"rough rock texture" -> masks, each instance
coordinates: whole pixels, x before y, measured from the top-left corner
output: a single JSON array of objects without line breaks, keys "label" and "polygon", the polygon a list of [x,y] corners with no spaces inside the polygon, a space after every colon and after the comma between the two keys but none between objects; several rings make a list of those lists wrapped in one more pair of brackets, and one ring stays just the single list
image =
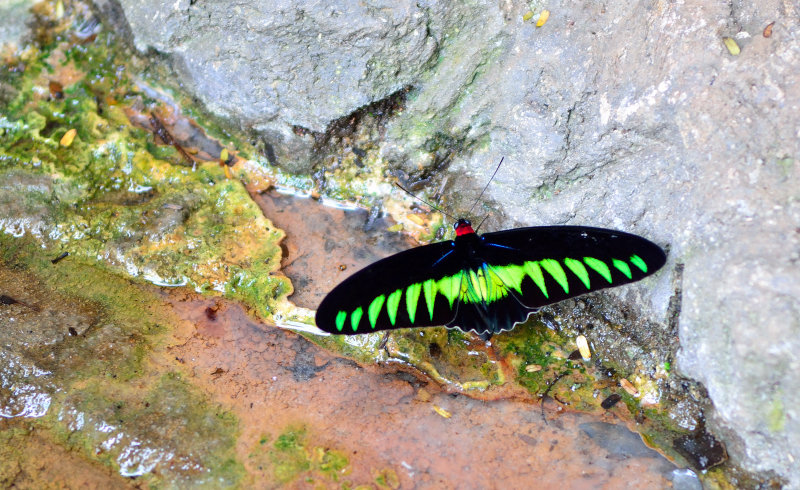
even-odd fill
[{"label": "rough rock texture", "polygon": [[[433,162],[431,144],[443,142],[456,150],[450,181],[473,190],[486,181],[500,155],[507,161],[488,192],[512,222],[524,224],[565,223],[609,226],[637,232],[670,247],[668,270],[658,279],[620,293],[641,303],[667,325],[667,303],[674,283],[682,288],[684,300],[678,323],[681,346],[678,369],[705,384],[717,410],[713,426],[724,434],[732,459],[752,470],[773,471],[800,489],[800,413],[800,382],[795,374],[800,366],[800,180],[797,169],[800,158],[800,87],[796,84],[800,66],[800,6],[790,1],[768,0],[758,3],[694,0],[679,2],[552,2],[543,6],[553,12],[543,28],[522,20],[527,5],[508,2],[477,2],[456,6],[434,2],[338,2],[324,6],[316,2],[256,2],[170,3],[118,0],[137,46],[167,54],[189,88],[215,112],[263,132],[283,165],[306,169],[311,138],[296,126],[318,131],[368,102],[378,100],[406,85],[414,87],[404,111],[391,124],[381,153],[390,165],[408,172]],[[742,53],[733,57],[722,43],[725,36],[736,40]],[[678,264],[684,264],[682,282],[673,274]],[[770,38],[761,32],[774,21]]]},{"label": "rough rock texture", "polygon": [[[313,0],[264,2],[219,2],[197,3],[184,0],[168,4],[149,0],[141,2],[121,2],[135,46],[142,52],[152,49],[167,54],[187,87],[195,92],[211,111],[261,133],[277,151],[279,160],[285,166],[304,161],[296,156],[307,154],[314,141],[307,132],[323,132],[330,121],[345,115],[418,79],[424,67],[437,53],[439,41],[429,33],[431,17],[423,3],[407,0],[391,2],[349,2],[321,3]],[[97,2],[103,12],[121,12],[115,3]]]},{"label": "rough rock texture", "polygon": [[31,0],[8,0],[0,3],[0,15],[4,19],[10,20],[0,23],[0,46],[7,44],[14,47],[19,45],[22,37],[27,34],[28,30],[25,24],[29,19],[31,15],[28,10],[34,1]]}]

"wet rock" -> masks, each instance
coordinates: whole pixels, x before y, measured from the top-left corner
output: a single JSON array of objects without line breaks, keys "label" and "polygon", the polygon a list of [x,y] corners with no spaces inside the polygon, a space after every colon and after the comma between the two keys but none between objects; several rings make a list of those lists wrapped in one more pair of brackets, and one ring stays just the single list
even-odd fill
[{"label": "wet rock", "polygon": [[621,395],[617,394],[618,393],[613,393],[604,399],[601,403],[601,407],[607,410],[613,408],[621,399]]},{"label": "wet rock", "polygon": [[40,237],[47,232],[48,225],[52,222],[52,197],[54,190],[52,178],[46,175],[33,175],[26,172],[12,170],[6,172],[2,172],[0,182],[0,232],[17,236],[22,236],[28,233]]},{"label": "wet rock", "polygon": [[681,469],[672,471],[672,483],[675,490],[702,490],[703,487],[696,473],[688,469]]},{"label": "wet rock", "polygon": [[53,345],[62,341],[74,331],[76,335],[82,334],[96,322],[97,316],[95,312],[78,303],[66,300],[58,294],[36,294],[43,289],[35,278],[0,269],[0,291],[7,294],[0,295],[0,345],[11,352],[19,354],[30,350]]},{"label": "wet rock", "polygon": [[657,452],[643,445],[640,436],[628,430],[623,426],[602,422],[588,422],[580,424],[579,428],[597,444],[607,449],[614,454],[618,459],[637,458],[652,458],[660,464],[662,471],[671,471],[673,467],[662,460]]},{"label": "wet rock", "polygon": [[696,434],[686,435],[675,440],[674,444],[674,448],[684,456],[696,470],[705,470],[722,463],[728,458],[724,447],[714,436],[703,430]]}]

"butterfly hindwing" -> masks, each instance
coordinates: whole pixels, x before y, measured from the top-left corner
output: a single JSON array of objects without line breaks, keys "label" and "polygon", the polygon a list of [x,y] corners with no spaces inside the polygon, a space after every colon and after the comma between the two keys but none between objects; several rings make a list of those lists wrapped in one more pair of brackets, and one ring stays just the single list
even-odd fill
[{"label": "butterfly hindwing", "polygon": [[495,269],[487,263],[483,263],[475,267],[469,267],[463,274],[461,294],[458,299],[455,318],[446,326],[459,328],[463,331],[473,331],[479,334],[496,333],[511,329],[516,324],[525,320],[534,309],[526,307],[521,301],[521,293],[514,288],[512,282],[496,273]]}]

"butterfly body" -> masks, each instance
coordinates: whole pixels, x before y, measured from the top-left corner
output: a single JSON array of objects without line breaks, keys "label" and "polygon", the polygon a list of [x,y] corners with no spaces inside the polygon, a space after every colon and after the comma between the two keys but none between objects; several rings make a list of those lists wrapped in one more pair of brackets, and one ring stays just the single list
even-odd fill
[{"label": "butterfly body", "polygon": [[442,325],[488,335],[511,329],[542,306],[598,290],[636,281],[653,273],[665,264],[666,256],[660,247],[641,237],[618,231],[590,227],[562,226],[521,228],[477,235],[467,220],[460,220],[455,224],[456,238],[407,250],[376,262],[349,277],[330,292],[320,305],[316,317],[317,327],[334,334],[359,334],[391,329]]}]

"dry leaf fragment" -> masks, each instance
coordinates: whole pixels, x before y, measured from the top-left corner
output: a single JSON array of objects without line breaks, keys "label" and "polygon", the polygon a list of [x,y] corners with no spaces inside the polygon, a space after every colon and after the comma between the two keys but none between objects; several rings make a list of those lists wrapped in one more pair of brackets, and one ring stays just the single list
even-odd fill
[{"label": "dry leaf fragment", "polygon": [[418,225],[423,226],[424,222],[423,218],[416,214],[409,214],[407,216],[409,220]]},{"label": "dry leaf fragment", "polygon": [[62,137],[60,141],[60,146],[68,147],[72,144],[74,139],[77,134],[77,129],[73,128],[67,131]]},{"label": "dry leaf fragment", "polygon": [[626,379],[622,378],[619,383],[622,388],[628,393],[632,396],[638,397],[640,393],[632,383]]},{"label": "dry leaf fragment", "polygon": [[448,419],[451,417],[451,413],[444,409],[436,405],[431,406],[435,412],[444,418]]},{"label": "dry leaf fragment", "polygon": [[723,41],[730,54],[737,57],[740,53],[740,48],[734,39],[729,37],[723,37]]},{"label": "dry leaf fragment", "polygon": [[576,339],[576,343],[581,355],[584,360],[589,360],[591,357],[591,351],[589,347],[587,339],[584,335],[579,335]]},{"label": "dry leaf fragment", "polygon": [[536,23],[536,27],[541,27],[546,23],[548,19],[550,14],[549,10],[543,10],[540,14],[539,18]]}]

